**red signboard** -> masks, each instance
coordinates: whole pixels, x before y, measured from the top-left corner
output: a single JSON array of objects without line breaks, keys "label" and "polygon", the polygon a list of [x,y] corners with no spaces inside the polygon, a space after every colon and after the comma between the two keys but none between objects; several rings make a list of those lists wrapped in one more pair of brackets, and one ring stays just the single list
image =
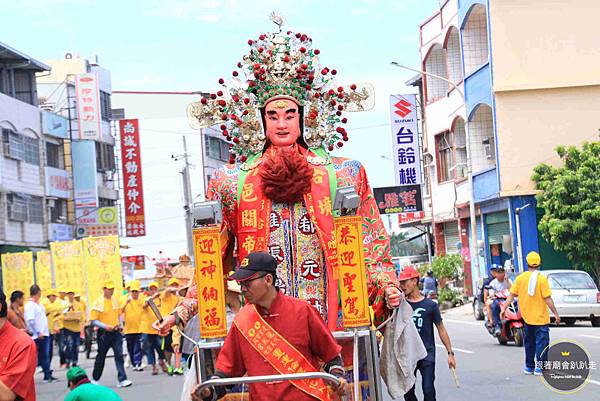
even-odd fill
[{"label": "red signboard", "polygon": [[136,255],[134,256],[122,256],[121,259],[122,263],[132,263],[134,266],[134,270],[144,270],[145,268],[145,256],[143,255]]},{"label": "red signboard", "polygon": [[399,213],[398,215],[399,219],[399,223],[400,225],[422,220],[425,216],[425,212],[423,211],[419,211],[417,212],[409,212]]},{"label": "red signboard", "polygon": [[123,174],[124,188],[124,194],[126,233],[126,237],[133,237],[144,236],[146,232],[143,195],[141,157],[141,153],[139,137],[139,128],[137,119],[119,120],[121,145],[121,158]]}]

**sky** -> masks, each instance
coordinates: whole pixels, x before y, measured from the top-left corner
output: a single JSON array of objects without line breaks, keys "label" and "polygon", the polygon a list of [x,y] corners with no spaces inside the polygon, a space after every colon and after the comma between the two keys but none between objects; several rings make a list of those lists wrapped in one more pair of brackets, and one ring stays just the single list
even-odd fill
[{"label": "sky", "polygon": [[[390,65],[391,61],[419,68],[419,25],[436,11],[439,0],[356,0],[352,1],[224,0],[102,0],[0,0],[3,19],[0,28],[0,41],[40,61],[60,59],[69,51],[88,58],[98,55],[99,64],[111,71],[113,91],[216,91],[219,77],[227,77],[248,49],[247,40],[277,29],[268,16],[273,10],[284,16],[284,30],[306,33],[313,38],[313,46],[321,50],[320,62],[338,70],[338,81],[342,84],[369,82],[375,86],[376,102],[373,111],[348,114],[350,140],[344,148],[335,151],[334,155],[358,159],[365,165],[372,187],[394,185],[388,98],[392,94],[414,93],[416,89],[403,84],[415,74]],[[131,248],[123,254],[143,254],[156,258],[159,252],[174,258],[186,251],[179,169],[182,163],[171,160],[171,155],[182,153],[182,135],[186,136],[193,166],[192,192],[201,199],[203,191],[200,170],[199,134],[188,127],[184,105],[198,99],[165,97],[150,99],[133,96],[113,96],[113,108],[126,107],[127,118],[140,118],[145,197],[149,233],[145,238],[121,240]]]}]

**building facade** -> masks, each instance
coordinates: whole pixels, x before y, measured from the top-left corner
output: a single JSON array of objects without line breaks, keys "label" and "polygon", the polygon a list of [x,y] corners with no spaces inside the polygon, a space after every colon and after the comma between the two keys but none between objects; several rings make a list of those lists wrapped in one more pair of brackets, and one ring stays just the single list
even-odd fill
[{"label": "building facade", "polygon": [[[64,143],[63,149],[67,162],[65,166],[69,180],[69,189],[71,194],[66,206],[67,221],[75,226],[74,237],[79,238],[92,235],[118,234],[117,217],[113,223],[103,221],[102,215],[116,215],[118,203],[118,182],[116,170],[115,147],[115,132],[111,118],[111,100],[112,90],[110,72],[98,64],[97,60],[89,60],[72,53],[66,53],[64,59],[47,61],[51,68],[51,73],[38,76],[38,91],[40,95],[40,105],[43,109],[59,115],[67,119],[68,137],[63,139]],[[81,140],[79,112],[77,98],[76,77],[90,73],[95,74],[98,84],[99,113],[100,117],[99,128],[100,134],[93,140]],[[113,213],[104,213],[111,208],[115,208]]]},{"label": "building facade", "polygon": [[38,96],[36,88],[36,73],[47,72],[50,67],[0,42],[0,126],[2,137],[2,148],[0,154],[0,253],[25,251],[46,248],[48,239],[48,214],[46,208],[46,183],[45,168],[46,150],[44,144],[41,114],[38,105]]},{"label": "building facade", "polygon": [[[447,0],[420,28],[422,70],[440,76],[443,80],[424,74],[422,78],[425,116],[424,157],[430,187],[436,254],[461,252],[464,257],[466,282],[475,283],[479,277],[487,274],[492,264],[512,265],[518,273],[524,270],[524,259],[529,250],[541,251],[545,268],[567,268],[569,263],[538,234],[537,225],[541,211],[536,208],[534,183],[530,180],[534,167],[540,163],[560,162],[553,149],[560,144],[577,145],[596,136],[597,122],[592,118],[600,103],[600,80],[594,72],[600,64],[599,52],[580,51],[597,47],[584,29],[592,25],[591,1],[570,2],[568,22],[564,17],[565,4],[539,1],[523,3],[515,0]],[[476,204],[477,271],[471,270],[469,203],[471,190]],[[473,178],[472,189],[467,182],[470,156]]]}]

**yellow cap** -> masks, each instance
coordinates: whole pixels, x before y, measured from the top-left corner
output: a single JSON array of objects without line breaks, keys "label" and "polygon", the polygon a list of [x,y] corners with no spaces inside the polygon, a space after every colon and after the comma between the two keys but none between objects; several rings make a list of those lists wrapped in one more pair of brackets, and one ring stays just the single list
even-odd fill
[{"label": "yellow cap", "polygon": [[172,286],[176,285],[179,286],[179,282],[177,278],[173,277],[174,278],[169,279],[168,284],[168,286]]},{"label": "yellow cap", "polygon": [[130,290],[131,285],[134,280],[130,280],[132,281],[126,281],[125,284],[125,288],[126,290]]},{"label": "yellow cap", "polygon": [[58,293],[65,293],[67,292],[65,288],[63,287],[59,287],[57,290]]},{"label": "yellow cap", "polygon": [[55,290],[51,288],[45,291],[47,297],[51,296],[55,296],[57,295]]},{"label": "yellow cap", "polygon": [[159,286],[158,283],[155,281],[153,281],[149,283],[148,288],[152,287],[153,286],[157,288],[158,290]]},{"label": "yellow cap", "polygon": [[541,259],[540,255],[537,252],[533,251],[529,253],[528,252],[526,259],[528,265],[532,267],[538,267],[541,263]]},{"label": "yellow cap", "polygon": [[113,281],[112,280],[108,280],[104,282],[103,287],[104,288],[110,289],[114,289],[115,287],[115,285]]},{"label": "yellow cap", "polygon": [[129,285],[129,291],[139,291],[141,290],[139,281],[137,280],[132,280]]},{"label": "yellow cap", "polygon": [[68,294],[68,293],[72,293],[75,294],[76,292],[75,290],[71,288],[67,288],[65,292]]}]

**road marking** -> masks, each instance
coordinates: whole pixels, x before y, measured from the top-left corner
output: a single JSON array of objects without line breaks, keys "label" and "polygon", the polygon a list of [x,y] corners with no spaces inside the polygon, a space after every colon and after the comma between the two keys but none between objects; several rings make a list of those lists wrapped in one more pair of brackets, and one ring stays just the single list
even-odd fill
[{"label": "road marking", "polygon": [[484,327],[484,325],[482,321],[481,323],[466,321],[443,318],[443,321],[446,322],[464,324],[477,326]]},{"label": "road marking", "polygon": [[[460,348],[452,347],[453,351],[461,352],[464,353],[469,354],[473,354],[474,352],[472,351],[461,349]],[[445,348],[445,346],[441,344],[436,344],[436,347],[441,348]]]},{"label": "road marking", "polygon": [[587,382],[598,385],[600,385],[600,382],[598,381],[593,380],[589,379],[588,378]]},{"label": "road marking", "polygon": [[581,337],[585,337],[589,338],[600,339],[600,336],[588,335],[584,334],[580,334]]}]

